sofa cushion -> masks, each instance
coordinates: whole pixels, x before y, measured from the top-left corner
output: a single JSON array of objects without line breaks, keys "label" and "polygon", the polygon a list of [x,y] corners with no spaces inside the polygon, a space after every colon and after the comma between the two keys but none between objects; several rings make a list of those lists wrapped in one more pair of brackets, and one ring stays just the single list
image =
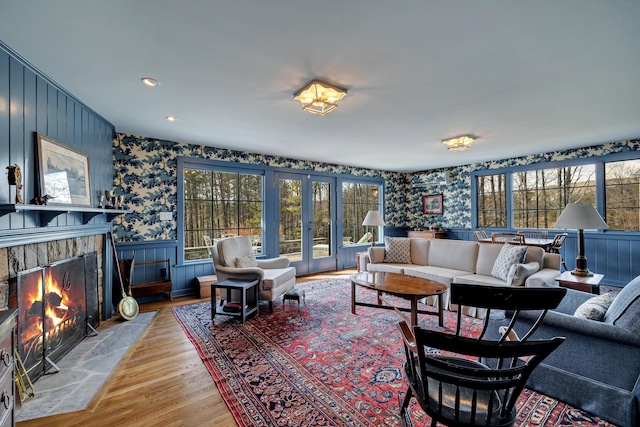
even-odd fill
[{"label": "sofa cushion", "polygon": [[419,265],[428,265],[428,256],[429,248],[431,240],[422,238],[410,238],[411,252],[411,263]]},{"label": "sofa cushion", "polygon": [[519,263],[524,258],[527,248],[526,246],[519,246],[507,244],[504,244],[495,262],[491,272],[492,276],[500,279],[506,281],[508,280],[508,275],[512,265]]},{"label": "sofa cushion", "polygon": [[640,275],[626,285],[616,297],[607,311],[604,318],[604,322],[613,324],[623,329],[636,336],[640,336]]},{"label": "sofa cushion", "polygon": [[240,268],[254,267],[258,267],[258,263],[253,253],[251,253],[241,257],[237,257],[235,260],[235,267]]},{"label": "sofa cushion", "polygon": [[411,264],[411,244],[409,238],[385,237],[385,254],[384,263]]},{"label": "sofa cushion", "polygon": [[412,266],[412,264],[403,264],[387,263],[381,262],[383,263],[369,263],[367,266],[367,271],[372,272],[387,272],[392,273],[403,274],[405,269]]},{"label": "sofa cushion", "polygon": [[480,243],[479,246],[476,266],[475,273],[486,276],[491,276],[491,272],[497,258],[500,253],[502,246],[497,244],[487,243]]},{"label": "sofa cushion", "polygon": [[574,313],[574,316],[591,320],[600,321],[604,319],[605,314],[612,303],[613,299],[609,293],[596,296],[591,298],[579,306]]},{"label": "sofa cushion", "polygon": [[472,274],[468,275],[458,276],[454,278],[453,282],[456,283],[474,285],[499,286],[507,286],[506,282],[500,279],[491,276],[479,274]]},{"label": "sofa cushion", "polygon": [[507,284],[510,286],[524,286],[526,279],[536,272],[540,270],[540,264],[537,262],[530,262],[526,263],[519,263],[512,265],[507,276]]},{"label": "sofa cushion", "polygon": [[479,244],[477,242],[443,239],[433,239],[430,243],[429,248],[428,265],[431,266],[473,273],[475,272],[478,253],[478,248]]}]

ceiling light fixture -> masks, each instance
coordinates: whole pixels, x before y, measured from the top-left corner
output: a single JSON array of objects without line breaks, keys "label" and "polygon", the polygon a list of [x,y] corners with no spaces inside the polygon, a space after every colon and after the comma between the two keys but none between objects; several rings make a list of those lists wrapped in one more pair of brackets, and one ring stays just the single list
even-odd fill
[{"label": "ceiling light fixture", "polygon": [[343,97],[347,95],[347,90],[342,88],[337,87],[322,81],[314,80],[301,89],[295,94],[293,99],[301,102],[303,110],[316,114],[324,115],[332,111],[338,107],[338,103]]},{"label": "ceiling light fixture", "polygon": [[179,120],[177,117],[169,115],[170,116],[166,116],[166,120],[170,121],[171,122],[175,122]]},{"label": "ceiling light fixture", "polygon": [[463,135],[457,137],[444,140],[440,141],[451,151],[462,151],[470,148],[472,144],[477,138],[471,135]]},{"label": "ceiling light fixture", "polygon": [[159,82],[156,80],[152,78],[148,77],[145,77],[140,80],[144,83],[144,84],[151,87],[155,87],[159,86]]}]

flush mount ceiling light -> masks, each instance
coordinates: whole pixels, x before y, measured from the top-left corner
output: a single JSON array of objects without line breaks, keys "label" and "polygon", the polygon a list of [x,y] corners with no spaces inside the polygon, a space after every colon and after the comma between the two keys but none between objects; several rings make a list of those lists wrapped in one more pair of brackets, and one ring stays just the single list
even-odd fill
[{"label": "flush mount ceiling light", "polygon": [[144,83],[144,84],[151,87],[155,87],[159,86],[159,82],[156,80],[152,78],[148,77],[145,77],[140,80]]},{"label": "flush mount ceiling light", "polygon": [[316,114],[324,115],[334,110],[338,106],[338,102],[347,94],[347,90],[342,88],[337,87],[322,81],[314,80],[301,89],[295,94],[293,99],[301,102],[303,110]]},{"label": "flush mount ceiling light", "polygon": [[462,151],[470,148],[472,144],[477,138],[471,135],[463,135],[457,137],[444,140],[441,142],[451,151]]},{"label": "flush mount ceiling light", "polygon": [[170,116],[166,116],[166,120],[170,122],[175,122],[179,120],[177,117],[169,115]]}]

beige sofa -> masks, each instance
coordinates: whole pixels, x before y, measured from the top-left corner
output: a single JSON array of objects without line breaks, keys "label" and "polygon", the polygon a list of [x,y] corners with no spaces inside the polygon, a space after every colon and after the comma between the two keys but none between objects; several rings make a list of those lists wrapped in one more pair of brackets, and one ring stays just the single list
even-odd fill
[{"label": "beige sofa", "polygon": [[[498,244],[485,244],[469,241],[441,239],[413,239],[408,239],[410,244],[410,263],[395,263],[385,262],[385,247],[373,247],[360,259],[361,269],[371,271],[392,272],[430,279],[448,286],[452,283],[475,284],[499,286],[519,286],[532,287],[557,286],[554,279],[560,275],[561,255],[547,253],[540,247],[527,247],[524,263],[516,263],[512,265],[505,280],[492,276],[492,270],[503,246]],[[450,303],[449,292],[443,295],[444,309],[457,310]],[[465,314],[480,317],[485,314],[472,310]],[[429,304],[436,304],[435,300],[429,300]]]}]

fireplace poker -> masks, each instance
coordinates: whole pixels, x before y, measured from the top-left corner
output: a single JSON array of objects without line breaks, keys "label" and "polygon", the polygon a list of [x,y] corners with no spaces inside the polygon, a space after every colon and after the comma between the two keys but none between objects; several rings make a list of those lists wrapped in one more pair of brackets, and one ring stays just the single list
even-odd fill
[{"label": "fireplace poker", "polygon": [[112,232],[109,232],[114,259],[115,262],[121,289],[122,297],[118,305],[118,310],[121,317],[126,320],[131,320],[136,317],[139,311],[139,307],[137,301],[131,295],[131,290],[129,285],[129,295],[127,295],[124,288],[124,284],[116,250],[114,238]]}]

